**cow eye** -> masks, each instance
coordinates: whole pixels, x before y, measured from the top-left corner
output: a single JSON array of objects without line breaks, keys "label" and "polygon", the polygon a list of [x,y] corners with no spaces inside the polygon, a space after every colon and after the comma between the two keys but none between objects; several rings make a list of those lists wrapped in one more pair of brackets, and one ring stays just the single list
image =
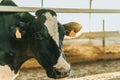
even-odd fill
[{"label": "cow eye", "polygon": [[46,19],[47,18],[43,15],[42,15],[38,17],[37,21],[40,23],[45,23]]}]

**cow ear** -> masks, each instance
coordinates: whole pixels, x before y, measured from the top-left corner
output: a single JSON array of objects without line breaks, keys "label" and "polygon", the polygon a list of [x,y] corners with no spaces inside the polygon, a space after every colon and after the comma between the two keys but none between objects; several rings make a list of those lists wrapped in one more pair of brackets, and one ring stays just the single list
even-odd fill
[{"label": "cow ear", "polygon": [[40,16],[41,15],[47,11],[47,9],[39,9],[41,10],[37,10],[35,13],[36,16]]},{"label": "cow ear", "polygon": [[41,14],[40,10],[37,10],[35,13],[36,16],[39,16],[40,12]]},{"label": "cow ear", "polygon": [[76,22],[70,22],[62,25],[64,26],[66,33],[66,35],[70,35],[69,34],[72,30],[76,33],[80,31],[82,27],[82,25]]}]

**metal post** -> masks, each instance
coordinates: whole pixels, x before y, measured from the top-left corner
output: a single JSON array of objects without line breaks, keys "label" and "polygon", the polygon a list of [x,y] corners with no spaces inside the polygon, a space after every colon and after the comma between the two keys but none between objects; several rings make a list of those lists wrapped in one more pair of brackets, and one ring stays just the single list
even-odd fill
[{"label": "metal post", "polygon": [[105,52],[105,21],[103,19],[103,35],[104,33],[102,43],[104,54]]},{"label": "metal post", "polygon": [[43,0],[41,0],[41,6],[43,9]]},{"label": "metal post", "polygon": [[[89,32],[91,32],[91,13],[89,13]],[[92,7],[92,0],[90,0],[89,4],[89,8],[91,11]]]},{"label": "metal post", "polygon": [[[89,34],[91,31],[91,13],[89,13]],[[89,8],[91,11],[92,7],[92,0],[90,0],[89,3]],[[91,38],[89,38],[89,44],[91,44]]]}]

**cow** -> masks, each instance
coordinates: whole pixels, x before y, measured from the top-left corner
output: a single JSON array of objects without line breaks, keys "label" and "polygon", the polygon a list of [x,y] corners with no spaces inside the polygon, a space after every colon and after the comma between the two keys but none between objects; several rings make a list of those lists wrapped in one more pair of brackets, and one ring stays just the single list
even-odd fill
[{"label": "cow", "polygon": [[[65,32],[64,28],[57,19],[57,15],[53,10],[45,9],[41,9],[36,12],[37,19],[36,20],[36,27],[32,28],[33,31],[31,31],[33,35],[32,42],[31,40],[32,45],[32,49],[37,56],[37,60],[38,58],[39,60],[38,62],[42,64],[42,65],[45,69],[47,71],[47,75],[52,78],[59,78],[68,76],[70,72],[70,66],[66,61],[64,57],[64,54],[62,50],[62,43],[64,36]],[[47,50],[48,51],[43,51],[43,50]]]},{"label": "cow", "polygon": [[[14,27],[13,30],[14,31],[10,32],[11,28],[12,30],[13,25],[18,25],[19,20],[20,19],[16,18],[17,13],[12,13],[2,14],[1,12],[0,17],[0,71],[3,67],[4,70],[9,69],[9,75],[14,76],[12,77],[8,77],[6,72],[4,75],[5,76],[7,76],[5,77],[9,79],[7,80],[12,80],[14,77],[15,76],[17,75],[21,66],[24,62],[30,58],[32,58],[32,57],[31,53],[28,54],[27,52],[29,48],[28,46],[29,42],[28,43],[27,39],[23,40],[21,40],[13,38],[15,36],[12,36],[13,33],[12,32],[16,32],[15,31]],[[6,78],[2,79],[0,80],[6,80],[4,79]],[[1,75],[0,73],[0,77],[2,77]]]},{"label": "cow", "polygon": [[[13,77],[9,78],[9,80],[13,79],[14,80],[16,75],[19,74],[19,71],[22,64],[27,60],[31,58],[34,58],[42,65],[46,72],[48,77],[53,78],[62,78],[70,75],[70,66],[65,59],[64,54],[61,48],[63,39],[64,37],[64,29],[62,25],[58,22],[56,13],[52,10],[42,9],[44,10],[40,10],[36,11],[36,16],[37,18],[35,20],[35,16],[32,15],[27,12],[22,13],[10,12],[0,12],[0,67],[9,68],[11,73],[9,73],[13,75]],[[0,5],[5,5],[18,6],[11,0],[2,0],[4,1],[0,1],[1,2]],[[17,36],[18,32],[20,36],[18,38]]]}]

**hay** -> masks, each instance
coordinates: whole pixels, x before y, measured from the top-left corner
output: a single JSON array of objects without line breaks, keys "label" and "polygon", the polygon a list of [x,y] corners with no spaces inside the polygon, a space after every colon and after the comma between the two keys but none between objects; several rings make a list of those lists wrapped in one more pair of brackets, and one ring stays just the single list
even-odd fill
[{"label": "hay", "polygon": [[[78,44],[73,43],[75,44],[70,44],[64,45],[63,50],[65,54],[67,61],[72,64],[73,63],[85,62],[89,61],[104,60],[115,59],[119,59],[120,57],[120,46],[119,44],[115,44],[107,45],[105,49],[105,52],[103,51],[102,46],[96,46],[89,44],[80,44],[76,43]],[[31,59],[27,61],[23,64],[22,68],[29,68],[36,67],[40,67],[39,63],[34,59]]]},{"label": "hay", "polygon": [[64,45],[64,49],[63,49],[67,58],[68,61],[72,63],[80,62],[89,61],[101,60],[114,59],[119,59],[120,57],[120,45],[119,44],[117,45],[113,44],[115,45],[107,45],[105,49],[105,52],[103,51],[102,46],[96,46],[89,44],[77,44],[73,43],[75,44],[70,44]]}]

